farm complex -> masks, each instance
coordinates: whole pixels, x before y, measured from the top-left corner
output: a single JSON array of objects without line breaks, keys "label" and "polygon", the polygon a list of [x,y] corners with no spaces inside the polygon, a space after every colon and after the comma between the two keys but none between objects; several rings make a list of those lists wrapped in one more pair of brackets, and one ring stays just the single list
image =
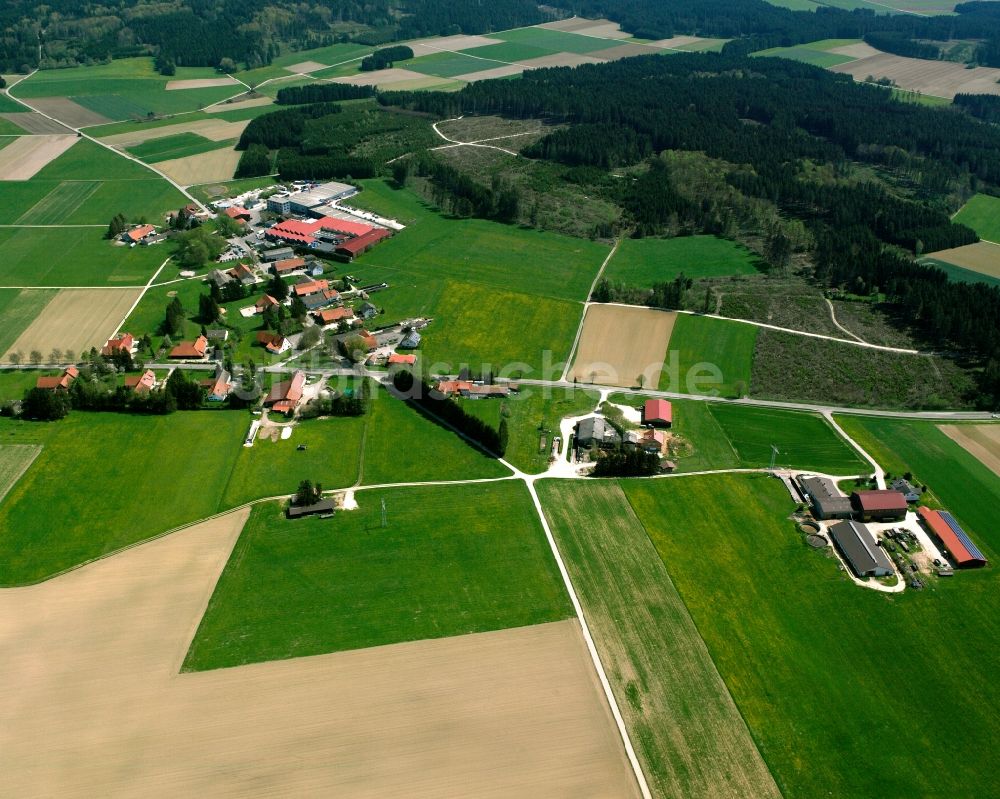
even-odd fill
[{"label": "farm complex", "polygon": [[804,0],[720,9],[706,0],[694,24],[674,7],[640,0],[589,3],[594,19],[572,15],[578,4],[416,2],[326,5],[142,4],[21,19],[19,0],[1,14],[6,31],[0,89],[0,688],[0,796],[261,796],[714,799],[985,797],[998,785],[1000,600],[1000,352],[992,325],[1000,316],[1000,161],[996,161],[1000,64],[978,5],[856,3],[857,13]]}]

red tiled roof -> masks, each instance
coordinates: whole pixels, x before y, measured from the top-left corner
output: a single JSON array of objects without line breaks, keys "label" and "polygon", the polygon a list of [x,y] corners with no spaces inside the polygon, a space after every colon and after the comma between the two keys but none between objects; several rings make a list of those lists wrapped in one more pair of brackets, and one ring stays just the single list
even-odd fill
[{"label": "red tiled roof", "polygon": [[145,225],[141,225],[127,232],[128,238],[135,242],[139,241],[155,231],[155,227],[149,223]]},{"label": "red tiled roof", "polygon": [[411,365],[415,364],[416,356],[412,354],[404,355],[394,353],[389,356],[388,361],[389,366],[398,364]]},{"label": "red tiled roof", "polygon": [[235,219],[242,217],[248,218],[251,216],[249,211],[245,208],[240,206],[231,206],[223,211],[224,214],[230,218]]},{"label": "red tiled roof", "polygon": [[921,506],[918,510],[919,515],[929,529],[940,539],[955,561],[958,566],[985,564],[985,561],[971,553],[955,532],[940,515],[937,511]]},{"label": "red tiled roof", "polygon": [[[325,291],[329,288],[329,282],[326,280],[316,280],[307,282],[295,284],[293,288],[295,295],[300,297]],[[335,297],[339,295],[334,290],[333,295]]]},{"label": "red tiled roof", "polygon": [[146,393],[154,387],[156,382],[155,373],[151,370],[146,370],[142,375],[126,376],[124,382],[125,386],[133,389],[134,393]]},{"label": "red tiled roof", "polygon": [[904,511],[908,509],[908,505],[903,494],[897,491],[877,490],[853,492],[852,498],[856,498],[855,503],[862,512],[895,511]]},{"label": "red tiled roof", "polygon": [[358,333],[370,351],[378,347],[377,339],[369,332],[362,329]]},{"label": "red tiled roof", "polygon": [[672,407],[670,402],[662,399],[650,399],[645,402],[643,413],[643,418],[646,423],[655,422],[672,423]]},{"label": "red tiled roof", "polygon": [[36,388],[51,390],[62,389],[68,389],[71,383],[75,380],[79,373],[76,367],[70,366],[63,371],[62,375],[56,376],[43,376],[36,379]]},{"label": "red tiled roof", "polygon": [[350,308],[341,307],[337,308],[324,310],[314,313],[314,317],[322,324],[328,324],[345,319],[349,319],[354,317],[354,311]]},{"label": "red tiled roof", "polygon": [[300,257],[295,257],[293,258],[280,260],[273,263],[272,265],[276,272],[281,273],[303,268],[306,264],[306,261]]},{"label": "red tiled roof", "polygon": [[469,381],[462,381],[455,380],[451,381],[439,381],[435,389],[443,394],[450,395],[459,393],[462,391],[467,391],[471,390],[473,383]]},{"label": "red tiled roof", "polygon": [[229,270],[227,273],[240,280],[243,276],[252,277],[254,276],[253,271],[245,264],[241,263]]},{"label": "red tiled roof", "polygon": [[337,246],[337,251],[343,251],[355,256],[374,244],[391,235],[388,230],[379,228],[380,229],[372,229],[367,233],[344,242]]},{"label": "red tiled roof", "polygon": [[294,404],[298,402],[302,397],[305,380],[305,372],[301,371],[296,371],[291,379],[287,381],[283,381],[273,384],[265,400],[265,404],[273,405],[277,410],[278,406],[276,403],[287,402]]},{"label": "red tiled roof", "polygon": [[269,307],[277,306],[279,303],[275,298],[268,294],[265,294],[262,298],[257,301],[255,307],[258,311],[262,311]]},{"label": "red tiled roof", "polygon": [[170,351],[169,358],[200,358],[204,357],[207,351],[207,339],[203,336],[199,336],[195,341],[182,341]]},{"label": "red tiled roof", "polygon": [[102,349],[100,353],[104,356],[112,356],[117,350],[122,350],[130,353],[134,342],[133,335],[126,333],[117,338],[110,339]]}]

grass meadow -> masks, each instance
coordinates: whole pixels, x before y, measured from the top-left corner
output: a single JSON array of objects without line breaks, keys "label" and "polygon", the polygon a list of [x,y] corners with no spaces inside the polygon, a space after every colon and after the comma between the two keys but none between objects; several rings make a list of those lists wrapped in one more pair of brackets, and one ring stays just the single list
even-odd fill
[{"label": "grass meadow", "polygon": [[38,315],[55,295],[55,291],[22,289],[0,289],[0,359],[5,355],[7,350],[17,339],[20,334]]},{"label": "grass meadow", "polygon": [[612,282],[623,282],[631,286],[651,288],[654,283],[671,281],[681,273],[690,278],[720,277],[734,275],[757,274],[759,258],[740,244],[712,236],[691,236],[667,239],[646,238],[638,239],[624,239],[603,273],[603,277]]},{"label": "grass meadow", "polygon": [[547,469],[553,438],[560,435],[559,423],[565,417],[582,415],[595,409],[600,398],[597,392],[578,389],[552,389],[548,397],[540,386],[524,386],[519,394],[513,394],[504,400],[460,400],[464,410],[497,428],[502,418],[507,419],[510,439],[504,459],[526,473],[540,473]]},{"label": "grass meadow", "polygon": [[[185,670],[200,670],[528,625],[567,618],[573,613],[527,491],[519,482],[486,485],[401,488],[359,492],[357,510],[340,512],[332,519],[286,520],[278,504],[265,504],[255,508],[220,579],[185,662]],[[387,510],[387,526],[382,527],[382,500]]]},{"label": "grass meadow", "polygon": [[[991,792],[1000,772],[993,750],[1000,725],[993,710],[1000,699],[1000,669],[991,654],[1000,642],[1000,595],[992,569],[931,582],[925,591],[888,595],[858,588],[838,569],[835,561],[806,546],[790,520],[791,502],[781,483],[768,477],[730,475],[633,482],[623,485],[630,504],[644,525],[785,797],[849,797],[976,796]],[[956,759],[976,766],[956,768]]]},{"label": "grass meadow", "polygon": [[[780,795],[680,595],[619,485],[613,482],[545,481],[538,484],[540,498],[581,602],[603,664],[654,796],[775,797]],[[689,478],[665,482],[687,484]]]},{"label": "grass meadow", "polygon": [[214,141],[194,133],[186,132],[154,139],[128,148],[128,152],[147,162],[152,163],[194,155],[219,149],[231,148],[236,144],[236,140],[222,141]]},{"label": "grass meadow", "polygon": [[616,41],[544,28],[528,27],[490,34],[490,38],[494,38],[513,43],[529,45],[547,50],[551,52],[562,52],[584,54],[616,46]]},{"label": "grass meadow", "polygon": [[48,287],[71,286],[132,286],[145,284],[170,254],[166,244],[131,248],[114,244],[104,239],[104,231],[97,228],[49,228],[45,229],[10,228],[0,230],[0,245],[5,253],[0,268],[0,286],[29,286]]},{"label": "grass meadow", "polygon": [[971,228],[983,239],[995,242],[1000,242],[1000,198],[982,194],[975,194],[954,217],[954,222],[966,225]]},{"label": "grass meadow", "polygon": [[[753,325],[679,313],[669,341],[667,355],[667,366],[661,374],[659,389],[687,393],[733,397],[745,395],[749,388],[755,346],[758,330]],[[716,382],[712,367],[718,369],[721,382]]]},{"label": "grass meadow", "polygon": [[40,452],[42,447],[36,445],[0,445],[0,502],[21,475],[30,465]]},{"label": "grass meadow", "polygon": [[396,66],[415,72],[445,78],[506,66],[502,61],[485,60],[481,57],[477,58],[457,52],[440,52],[423,56],[397,64]]},{"label": "grass meadow", "polygon": [[41,376],[48,376],[57,374],[59,370],[47,370],[27,369],[23,370],[15,369],[0,370],[0,404],[13,400],[20,400],[26,391],[36,385],[37,378]]}]

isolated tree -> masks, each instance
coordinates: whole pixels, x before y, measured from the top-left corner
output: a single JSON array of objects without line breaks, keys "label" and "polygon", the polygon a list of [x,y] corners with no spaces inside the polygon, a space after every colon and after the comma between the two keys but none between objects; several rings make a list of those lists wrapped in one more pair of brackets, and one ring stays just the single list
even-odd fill
[{"label": "isolated tree", "polygon": [[165,316],[164,331],[171,336],[179,336],[183,334],[184,323],[185,319],[183,307],[180,301],[179,297],[175,296],[167,306]]},{"label": "isolated tree", "polygon": [[301,481],[294,497],[293,504],[300,506],[307,506],[314,503],[315,490],[311,480],[306,479]]},{"label": "isolated tree", "polygon": [[289,293],[289,289],[287,285],[279,276],[275,275],[268,284],[266,293],[270,295],[280,302],[287,298]]},{"label": "isolated tree", "polygon": [[209,294],[199,295],[199,319],[206,323],[214,323],[219,317],[219,306],[217,301]]},{"label": "isolated tree", "polygon": [[109,224],[108,230],[106,235],[108,239],[115,239],[118,237],[128,229],[128,222],[123,213],[117,213],[112,219]]},{"label": "isolated tree", "polygon": [[712,310],[714,306],[713,299],[713,295],[710,287],[706,287],[706,291],[704,299],[703,308],[703,312],[707,314]]},{"label": "isolated tree", "polygon": [[43,362],[43,356],[42,352],[36,349],[31,351],[29,357],[32,364],[37,366]]},{"label": "isolated tree", "polygon": [[76,362],[76,352],[72,349],[66,349],[63,354],[65,361],[71,364]]},{"label": "isolated tree", "polygon": [[227,74],[231,74],[237,70],[237,66],[234,60],[229,57],[223,57],[220,61],[218,67],[219,71]]},{"label": "isolated tree", "polygon": [[408,182],[412,168],[412,164],[409,158],[397,159],[392,163],[391,168],[394,181],[400,188],[404,187]]},{"label": "isolated tree", "polygon": [[55,346],[50,353],[50,362],[58,364],[62,362],[63,358],[63,353],[61,349]]},{"label": "isolated tree", "polygon": [[23,358],[23,354],[19,351],[15,351],[8,354],[8,358],[12,364],[17,365],[21,363]]},{"label": "isolated tree", "polygon": [[640,389],[644,388],[645,378],[645,374],[640,373],[637,377],[637,383]]}]

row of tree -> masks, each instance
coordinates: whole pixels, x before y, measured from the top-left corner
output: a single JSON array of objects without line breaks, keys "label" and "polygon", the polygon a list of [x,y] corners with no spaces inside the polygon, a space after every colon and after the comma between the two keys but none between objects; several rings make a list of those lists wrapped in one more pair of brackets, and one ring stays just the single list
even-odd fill
[{"label": "row of tree", "polygon": [[414,58],[414,52],[410,47],[402,45],[378,49],[361,60],[360,71],[375,71],[393,67],[395,62]]},{"label": "row of tree", "polygon": [[276,104],[281,105],[294,105],[329,102],[367,98],[375,95],[375,87],[349,84],[325,83],[312,83],[302,86],[287,87],[279,89],[276,95]]}]

